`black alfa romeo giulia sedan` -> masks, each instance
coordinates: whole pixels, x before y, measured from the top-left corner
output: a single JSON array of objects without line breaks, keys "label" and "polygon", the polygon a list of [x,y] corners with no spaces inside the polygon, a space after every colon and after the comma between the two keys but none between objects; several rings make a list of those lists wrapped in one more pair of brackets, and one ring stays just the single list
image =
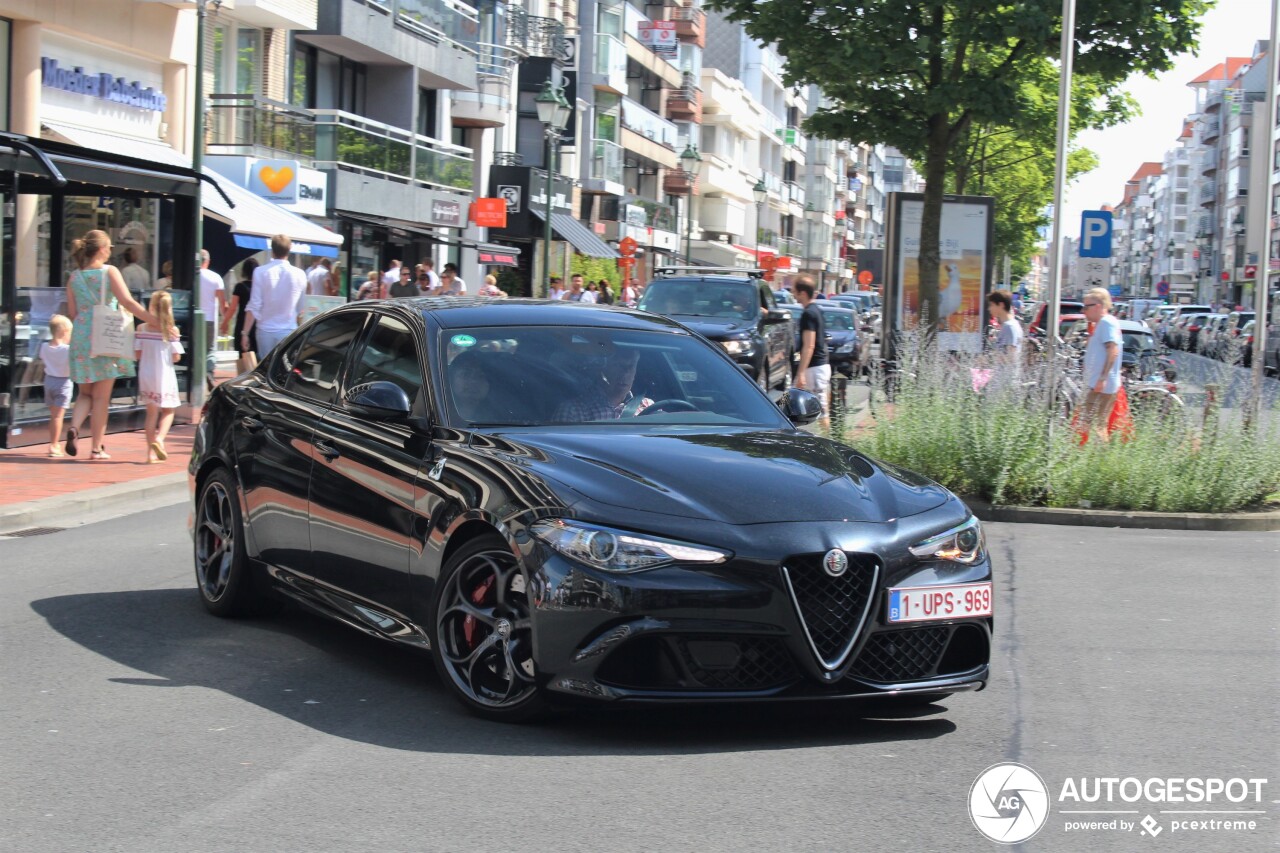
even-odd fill
[{"label": "black alfa romeo giulia sedan", "polygon": [[992,572],[980,525],[961,501],[933,482],[796,428],[819,415],[816,397],[795,389],[773,403],[722,349],[665,317],[622,309],[522,300],[403,299],[353,304],[322,314],[284,341],[256,370],[219,386],[204,409],[190,466],[196,582],[205,607],[220,617],[260,612],[283,597],[378,637],[430,651],[443,681],[468,709],[492,719],[521,720],[555,698],[650,702],[756,701],[886,696],[919,703],[986,684],[992,627]]}]

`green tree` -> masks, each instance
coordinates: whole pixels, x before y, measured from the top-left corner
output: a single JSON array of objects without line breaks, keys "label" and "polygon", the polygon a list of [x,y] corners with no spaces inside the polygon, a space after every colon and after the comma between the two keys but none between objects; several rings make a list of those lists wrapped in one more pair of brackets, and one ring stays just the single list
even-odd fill
[{"label": "green tree", "polygon": [[[951,154],[974,125],[1036,131],[1031,117],[1044,112],[1045,79],[1055,78],[1061,35],[1061,0],[708,0],[707,5],[742,23],[753,38],[775,45],[786,61],[789,84],[817,84],[834,103],[806,121],[806,128],[824,137],[893,145],[922,166],[926,182],[919,263],[923,325],[936,326],[941,212]],[[1085,91],[1074,89],[1074,110],[1089,116],[1113,116],[1124,106],[1117,88],[1134,70],[1151,74],[1170,68],[1174,56],[1195,46],[1200,18],[1213,0],[1077,0],[1075,72],[1090,84]]]}]

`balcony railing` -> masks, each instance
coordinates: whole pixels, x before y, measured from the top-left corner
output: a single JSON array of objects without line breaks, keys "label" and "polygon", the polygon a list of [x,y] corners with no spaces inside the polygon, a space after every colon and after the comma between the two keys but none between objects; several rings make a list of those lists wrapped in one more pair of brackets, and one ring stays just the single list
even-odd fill
[{"label": "balcony railing", "polygon": [[212,116],[207,128],[206,148],[210,153],[249,156],[268,154],[281,159],[298,159],[310,163],[316,155],[316,127],[310,111],[267,99],[249,95],[229,94],[214,94],[209,96],[212,106]]},{"label": "balcony railing", "polygon": [[315,110],[316,140],[316,165],[343,168],[395,180],[469,193],[474,187],[474,162],[471,150],[338,110]]},{"label": "balcony railing", "polygon": [[784,68],[783,63],[779,55],[771,48],[767,47],[763,47],[760,52],[761,56],[761,66],[779,79],[782,79],[784,75]]},{"label": "balcony railing", "polygon": [[619,184],[623,183],[623,171],[624,157],[623,150],[620,145],[606,140],[594,139],[593,144],[593,150],[590,167],[590,178],[597,180],[608,181]]},{"label": "balcony railing", "polygon": [[1203,202],[1214,200],[1216,196],[1216,181],[1212,180],[1205,180],[1200,186],[1199,199]]},{"label": "balcony railing", "polygon": [[801,257],[803,252],[803,243],[799,238],[783,236],[779,238],[778,245],[779,251],[784,254],[796,257]]},{"label": "balcony railing", "polygon": [[677,217],[675,209],[670,205],[664,203],[638,198],[632,198],[629,203],[642,208],[645,212],[647,225],[658,230],[675,231],[677,223]]},{"label": "balcony railing", "polygon": [[679,38],[686,39],[695,39],[701,46],[705,31],[706,14],[700,7],[692,5],[676,7],[671,12],[670,19],[677,23],[676,31]]},{"label": "balcony railing", "polygon": [[784,190],[783,195],[785,201],[796,204],[801,207],[804,207],[806,203],[806,193],[805,188],[794,182],[786,181],[783,187]]},{"label": "balcony railing", "polygon": [[1201,141],[1207,141],[1218,137],[1220,133],[1220,122],[1217,120],[1203,122],[1200,132],[1200,137]]},{"label": "balcony railing", "polygon": [[572,58],[571,51],[564,24],[556,19],[528,15],[525,10],[512,4],[507,4],[507,17],[506,45],[529,56],[551,58],[566,62]]},{"label": "balcony railing", "polygon": [[[624,97],[621,103],[621,117],[623,126],[641,135],[670,149],[675,150],[677,135],[676,124],[662,118],[634,100]],[[624,54],[624,75],[625,73],[625,52]]]},{"label": "balcony railing", "polygon": [[621,82],[613,88],[625,91],[626,87],[626,75],[627,57],[625,44],[616,37],[605,34],[597,34],[595,45],[594,70],[595,74],[609,77],[611,82]]},{"label": "balcony railing", "polygon": [[443,37],[473,51],[478,51],[479,22],[478,13],[470,6],[455,0],[395,0],[397,23],[428,37]]},{"label": "balcony railing", "polygon": [[762,175],[767,190],[772,193],[782,195],[783,189],[783,182],[781,177],[775,173],[766,172]]},{"label": "balcony railing", "polygon": [[783,144],[790,145],[803,149],[806,147],[807,139],[798,127],[792,126],[783,126],[775,129],[775,134]]}]

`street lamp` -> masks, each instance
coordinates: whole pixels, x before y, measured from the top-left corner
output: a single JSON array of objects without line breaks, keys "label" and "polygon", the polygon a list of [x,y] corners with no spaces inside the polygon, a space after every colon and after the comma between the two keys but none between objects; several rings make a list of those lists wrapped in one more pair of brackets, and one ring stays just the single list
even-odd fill
[{"label": "street lamp", "polygon": [[692,202],[694,191],[694,186],[700,172],[702,161],[696,147],[690,143],[679,157],[681,165],[689,184],[689,188],[686,203],[686,224],[685,259],[687,264],[691,264],[691,222]]},{"label": "street lamp", "polygon": [[759,256],[760,234],[762,227],[762,212],[763,206],[767,200],[768,190],[762,176],[757,182],[753,188],[753,194],[757,211],[757,234],[755,245],[757,265],[759,264]]},{"label": "street lamp", "polygon": [[548,290],[550,277],[550,249],[552,238],[552,209],[553,177],[555,169],[555,161],[559,139],[571,113],[571,106],[564,97],[562,89],[548,79],[534,100],[539,120],[543,124],[546,143],[546,164],[545,226],[543,254],[543,270]]}]

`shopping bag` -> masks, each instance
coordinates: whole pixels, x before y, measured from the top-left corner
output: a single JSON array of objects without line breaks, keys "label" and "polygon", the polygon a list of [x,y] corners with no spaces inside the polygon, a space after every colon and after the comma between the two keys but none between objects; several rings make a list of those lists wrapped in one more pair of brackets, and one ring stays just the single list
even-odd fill
[{"label": "shopping bag", "polygon": [[255,369],[258,363],[256,353],[252,351],[248,351],[242,355],[237,360],[237,370],[238,374],[243,374]]},{"label": "shopping bag", "polygon": [[91,318],[90,357],[110,357],[132,361],[136,358],[134,339],[134,325],[132,315],[126,309],[112,308],[106,304],[106,269],[101,269],[100,301],[93,306]]}]

